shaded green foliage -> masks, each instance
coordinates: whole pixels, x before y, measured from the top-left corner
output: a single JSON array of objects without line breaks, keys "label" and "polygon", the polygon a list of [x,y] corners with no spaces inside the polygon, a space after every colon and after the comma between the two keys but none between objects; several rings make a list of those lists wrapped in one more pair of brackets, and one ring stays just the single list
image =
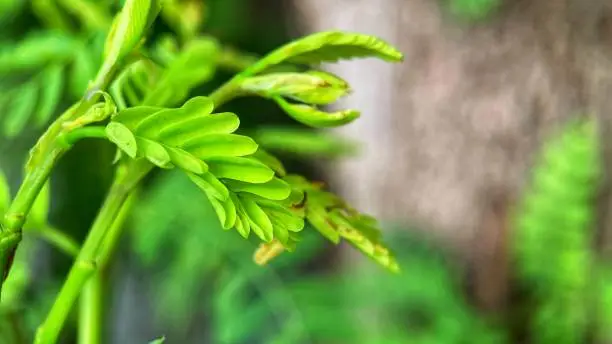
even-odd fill
[{"label": "shaded green foliage", "polygon": [[[596,240],[595,227],[596,208],[595,203],[600,184],[601,170],[600,150],[596,124],[592,119],[576,119],[567,124],[559,134],[545,143],[541,155],[532,171],[532,183],[525,193],[515,215],[516,234],[512,237],[516,264],[523,286],[527,288],[531,311],[528,322],[532,343],[585,343],[591,324],[608,323],[600,315],[606,315],[611,305],[606,301],[610,282],[606,273],[600,276],[601,269],[593,246]],[[601,314],[592,311],[600,308]]]},{"label": "shaded green foliage", "polygon": [[[327,245],[316,236],[307,235],[294,252],[279,257],[268,266],[259,267],[249,259],[256,247],[255,243],[241,240],[235,236],[215,235],[221,230],[212,208],[203,201],[202,195],[192,188],[188,179],[176,172],[159,176],[139,204],[133,216],[132,244],[143,264],[158,271],[150,282],[157,320],[172,341],[182,341],[191,321],[196,321],[199,313],[207,314],[211,322],[209,341],[213,343],[314,343],[319,342],[358,343],[462,343],[467,336],[475,343],[502,343],[503,335],[478,317],[462,297],[459,277],[435,247],[415,235],[401,234],[392,241],[401,253],[398,258],[407,273],[395,275],[369,269],[328,275],[303,271],[305,264],[321,253]],[[368,326],[358,315],[374,311],[379,319],[367,335]],[[183,233],[180,238],[172,233]]]}]

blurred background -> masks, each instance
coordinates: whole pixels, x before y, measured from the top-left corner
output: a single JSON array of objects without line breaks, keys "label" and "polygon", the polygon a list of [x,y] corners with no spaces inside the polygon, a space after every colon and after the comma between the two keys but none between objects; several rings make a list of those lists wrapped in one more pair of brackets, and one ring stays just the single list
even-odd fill
[{"label": "blurred background", "polygon": [[[284,114],[274,103],[258,98],[238,99],[223,108],[241,116],[241,128],[281,158],[288,170],[325,183],[360,210],[381,218],[387,243],[395,251],[403,273],[391,275],[346,245],[334,246],[316,235],[307,235],[295,252],[282,255],[263,268],[251,261],[257,243],[223,231],[207,199],[181,173],[155,173],[146,181],[111,265],[105,273],[105,343],[142,344],[164,335],[169,343],[441,343],[612,343],[612,274],[608,267],[611,232],[606,191],[595,205],[597,190],[607,190],[587,173],[611,162],[606,145],[612,99],[612,2],[602,0],[173,0],[180,14],[164,13],[153,28],[152,41],[170,33],[210,35],[248,62],[299,36],[322,30],[347,30],[380,36],[404,52],[405,62],[393,65],[367,59],[322,66],[348,80],[354,92],[334,106],[362,110],[361,119],[341,129],[322,132],[306,130]],[[24,127],[18,118],[28,117],[36,92],[50,81],[44,76],[49,65],[61,65],[62,96],[58,113],[78,97],[97,68],[107,20],[123,1],[0,0],[0,166],[15,193],[28,150],[45,127]],[[113,146],[89,139],[69,151],[52,175],[49,223],[80,241],[84,238],[112,179]],[[30,343],[72,261],[39,238],[27,235],[10,279],[15,293],[0,308],[0,343]],[[530,188],[534,174],[552,182],[535,182],[536,221],[514,225],[513,216]],[[238,58],[218,67],[211,81],[196,92],[206,95],[244,65]],[[597,130],[567,129],[569,119],[597,120]],[[62,335],[62,343],[75,343],[76,315]],[[549,184],[563,194],[545,195]],[[544,220],[538,217],[546,202]],[[88,18],[88,8],[99,12]],[[70,54],[60,53],[66,44]],[[182,21],[198,24],[188,28]]]}]

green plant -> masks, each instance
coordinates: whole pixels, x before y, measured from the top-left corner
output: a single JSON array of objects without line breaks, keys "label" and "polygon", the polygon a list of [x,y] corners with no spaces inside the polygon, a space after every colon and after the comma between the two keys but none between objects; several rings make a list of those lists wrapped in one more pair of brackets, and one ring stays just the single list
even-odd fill
[{"label": "green plant", "polygon": [[516,233],[513,237],[513,248],[520,280],[527,291],[531,311],[528,322],[532,343],[582,343],[586,341],[589,326],[598,326],[603,340],[609,339],[608,322],[610,309],[609,294],[610,282],[606,264],[600,261],[592,248],[595,241],[595,203],[600,184],[602,166],[596,122],[592,119],[579,118],[572,121],[564,127],[559,135],[546,142],[542,155],[533,169],[533,180],[517,209],[514,219]]},{"label": "green plant", "polygon": [[[2,56],[21,67],[44,70],[41,74],[26,82],[3,120],[4,135],[11,137],[21,132],[29,123],[40,126],[50,119],[59,103],[63,81],[61,69],[70,64],[74,67],[74,90],[86,86],[78,100],[52,122],[30,152],[23,181],[8,207],[2,207],[4,215],[0,237],[0,275],[13,277],[12,262],[28,224],[37,218],[37,205],[50,174],[62,156],[81,140],[91,138],[110,141],[118,147],[114,163],[115,177],[107,196],[47,316],[37,330],[35,343],[55,343],[76,300],[81,295],[79,323],[81,342],[96,343],[100,341],[100,296],[97,277],[109,260],[139,186],[154,168],[182,170],[206,196],[224,229],[235,229],[246,239],[252,232],[266,243],[260,250],[277,254],[284,250],[292,251],[300,240],[305,219],[325,237],[337,243],[342,237],[393,272],[399,268],[388,249],[382,244],[375,220],[356,211],[339,198],[300,176],[288,175],[279,160],[260,147],[253,138],[235,133],[240,123],[238,115],[218,111],[219,107],[239,96],[257,96],[273,99],[290,117],[312,127],[333,127],[351,122],[360,115],[355,109],[329,113],[317,108],[335,101],[349,91],[348,85],[338,77],[309,67],[317,63],[362,57],[375,57],[394,62],[402,61],[402,54],[388,44],[374,37],[347,32],[325,32],[302,38],[281,47],[249,65],[208,96],[192,96],[199,86],[210,80],[215,69],[229,56],[217,41],[209,37],[197,37],[192,29],[201,19],[196,16],[180,22],[181,43],[170,38],[143,43],[145,34],[162,9],[162,1],[144,0],[127,0],[112,22],[107,13],[113,4],[97,5],[87,1],[32,1],[48,25],[70,32],[71,23],[62,9],[75,15],[83,26],[95,31],[109,26],[98,71],[90,74],[93,58],[65,53],[73,50],[54,43],[50,51],[40,51],[39,36],[7,50]],[[56,236],[73,243],[57,230],[53,230]],[[170,2],[168,15],[180,2]],[[41,93],[38,107],[34,107],[38,89]],[[69,42],[66,37],[57,42]],[[9,290],[3,285],[3,295]]]}]

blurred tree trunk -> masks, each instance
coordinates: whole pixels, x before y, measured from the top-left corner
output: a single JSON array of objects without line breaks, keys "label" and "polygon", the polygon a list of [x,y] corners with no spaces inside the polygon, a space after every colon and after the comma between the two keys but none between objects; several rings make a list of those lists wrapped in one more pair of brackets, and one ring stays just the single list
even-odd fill
[{"label": "blurred tree trunk", "polygon": [[304,31],[339,29],[378,35],[399,46],[406,56],[404,64],[393,66],[371,61],[353,61],[329,67],[354,85],[356,92],[340,106],[363,109],[363,118],[338,132],[364,142],[365,150],[360,158],[331,169],[335,186],[360,208],[388,219],[409,220],[439,237],[463,257],[473,272],[471,283],[477,300],[484,309],[503,309],[507,295],[506,220],[509,207],[520,192],[533,156],[542,141],[564,120],[585,112],[592,113],[603,119],[612,108],[612,2],[600,0],[506,0],[499,13],[484,23],[468,25],[460,22],[445,11],[444,0],[295,0],[294,5]]}]

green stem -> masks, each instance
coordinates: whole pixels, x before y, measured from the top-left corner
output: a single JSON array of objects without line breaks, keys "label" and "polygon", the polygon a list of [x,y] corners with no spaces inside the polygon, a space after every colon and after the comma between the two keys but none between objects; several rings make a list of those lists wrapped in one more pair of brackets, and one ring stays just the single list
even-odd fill
[{"label": "green stem", "polygon": [[242,53],[235,49],[229,47],[225,47],[221,52],[219,58],[217,62],[220,68],[223,68],[233,72],[240,72],[246,69],[257,61],[259,59],[254,55],[249,55]]},{"label": "green stem", "polygon": [[103,89],[109,84],[116,67],[108,66],[98,74],[90,89],[88,89],[84,98],[64,112],[60,117],[53,122],[31,150],[29,159],[26,165],[25,176],[15,197],[6,212],[3,221],[0,225],[0,289],[8,273],[16,249],[21,239],[22,228],[29,212],[34,202],[48,178],[53,168],[57,162],[69,148],[59,137],[69,131],[63,125],[67,123],[73,121],[86,113],[97,102],[101,95],[98,90]]},{"label": "green stem", "polygon": [[69,236],[63,232],[53,227],[48,226],[38,230],[31,232],[40,236],[50,243],[55,247],[71,257],[76,257],[79,252],[79,246],[77,242]]},{"label": "green stem", "polygon": [[136,192],[132,192],[124,203],[108,231],[98,253],[96,261],[98,270],[94,274],[87,282],[84,286],[80,300],[79,319],[79,344],[100,344],[103,322],[103,276],[111,256],[117,245],[121,236],[123,227],[134,201]]},{"label": "green stem", "polygon": [[106,236],[98,252],[97,259],[97,263],[100,270],[105,269],[108,264],[111,257],[116,248],[120,238],[123,233],[124,224],[137,197],[137,191],[132,191],[125,202],[123,204],[120,210],[108,231]]},{"label": "green stem", "polygon": [[35,343],[40,344],[55,344],[67,317],[84,285],[96,269],[98,254],[108,231],[122,208],[129,195],[138,183],[152,168],[151,164],[143,160],[131,160],[127,166],[119,170],[104,203],[93,224],[79,254],[68,275],[47,317],[38,329],[36,336]]},{"label": "green stem", "polygon": [[78,337],[77,344],[100,344],[102,336],[103,306],[103,282],[102,273],[96,272],[87,281],[84,286],[80,299]]},{"label": "green stem", "polygon": [[240,81],[241,79],[237,76],[235,76],[213,92],[208,96],[213,102],[216,110],[222,105],[230,101],[231,100],[240,96],[239,87]]},{"label": "green stem", "polygon": [[74,145],[78,141],[85,138],[93,138],[108,139],[105,131],[105,127],[99,126],[91,126],[89,127],[84,127],[75,129],[68,132],[59,136],[58,139],[62,143],[67,147]]}]

